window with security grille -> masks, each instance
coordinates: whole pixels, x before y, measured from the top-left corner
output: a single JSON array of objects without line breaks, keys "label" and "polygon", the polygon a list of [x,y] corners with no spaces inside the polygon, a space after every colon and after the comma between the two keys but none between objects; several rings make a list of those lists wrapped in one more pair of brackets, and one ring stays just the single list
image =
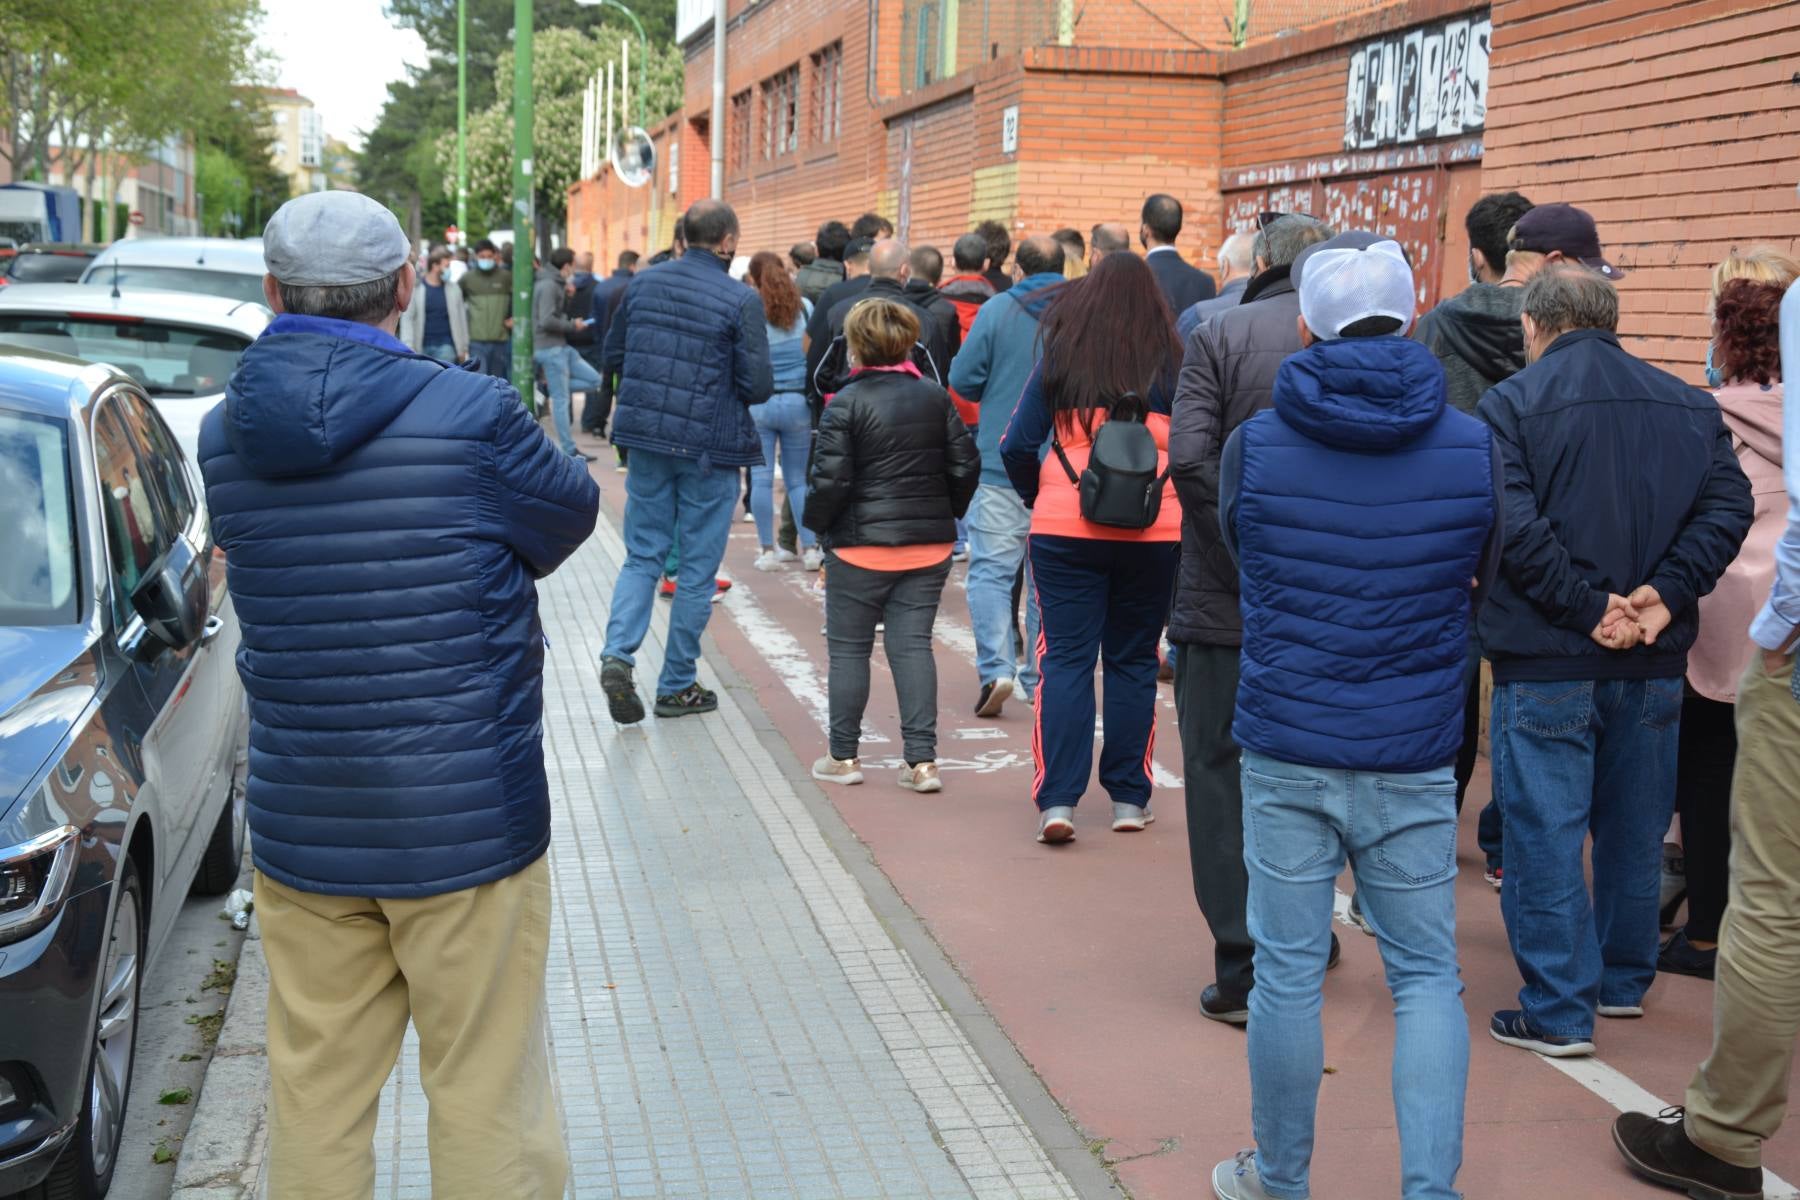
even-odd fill
[{"label": "window with security grille", "polygon": [[748,89],[732,96],[727,143],[727,156],[728,168],[733,174],[743,172],[748,166],[749,144],[752,132],[752,92]]},{"label": "window with security grille", "polygon": [[842,44],[839,40],[811,55],[810,120],[810,141],[816,145],[833,143],[838,139],[841,121],[841,84]]},{"label": "window with security grille", "polygon": [[762,83],[762,159],[769,161],[798,149],[799,68],[796,64]]}]

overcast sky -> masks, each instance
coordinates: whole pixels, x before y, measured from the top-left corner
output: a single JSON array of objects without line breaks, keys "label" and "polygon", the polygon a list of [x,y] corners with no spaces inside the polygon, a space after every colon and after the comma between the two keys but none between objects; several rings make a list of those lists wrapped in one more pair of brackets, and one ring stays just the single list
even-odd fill
[{"label": "overcast sky", "polygon": [[323,117],[326,133],[360,149],[363,133],[373,126],[385,100],[388,82],[405,77],[407,65],[422,66],[426,60],[425,46],[416,33],[393,26],[385,15],[382,0],[264,0],[263,46],[277,56],[276,79],[279,86],[294,88],[312,100]]}]

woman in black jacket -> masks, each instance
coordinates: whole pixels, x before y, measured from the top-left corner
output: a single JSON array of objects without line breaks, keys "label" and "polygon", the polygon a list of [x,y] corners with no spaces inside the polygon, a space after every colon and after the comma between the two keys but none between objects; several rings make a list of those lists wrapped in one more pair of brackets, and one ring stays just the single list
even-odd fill
[{"label": "woman in black jacket", "polygon": [[885,643],[900,705],[905,759],[900,786],[919,793],[942,790],[935,754],[936,676],[931,629],[949,570],[957,520],[964,515],[978,483],[980,453],[944,389],[920,377],[908,358],[920,332],[918,318],[902,304],[872,298],[857,304],[845,321],[845,338],[853,374],[848,384],[831,399],[820,422],[802,521],[826,547],[826,617],[829,652],[830,749],[813,767],[814,778],[848,785],[862,782],[858,748],[869,689],[869,665],[877,624],[886,622]]}]

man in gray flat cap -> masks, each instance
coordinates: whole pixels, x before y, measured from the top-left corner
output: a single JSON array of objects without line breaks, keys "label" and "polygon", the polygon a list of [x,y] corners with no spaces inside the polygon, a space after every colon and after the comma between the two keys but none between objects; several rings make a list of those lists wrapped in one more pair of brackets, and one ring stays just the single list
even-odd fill
[{"label": "man in gray flat cap", "polygon": [[544,996],[551,899],[546,856],[551,820],[541,742],[543,639],[534,587],[593,531],[599,492],[581,463],[556,450],[504,380],[414,354],[394,334],[416,284],[405,235],[387,209],[358,193],[309,193],[280,207],[264,231],[266,300],[279,316],[243,355],[222,402],[203,421],[199,453],[215,534],[228,556],[228,585],[243,631],[238,663],[251,714],[248,792],[257,909],[269,967],[270,1196],[372,1198],[377,1104],[411,1018],[419,1037],[435,1198],[561,1197],[568,1170],[545,1039]]}]

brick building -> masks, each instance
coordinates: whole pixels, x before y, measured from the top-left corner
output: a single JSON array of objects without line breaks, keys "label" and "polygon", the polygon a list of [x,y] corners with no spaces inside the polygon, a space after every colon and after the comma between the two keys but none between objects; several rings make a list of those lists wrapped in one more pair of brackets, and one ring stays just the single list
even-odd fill
[{"label": "brick building", "polygon": [[[1134,228],[1140,198],[1159,189],[1182,197],[1189,213],[1180,248],[1205,265],[1224,235],[1266,209],[1307,212],[1400,236],[1413,255],[1424,304],[1460,289],[1466,277],[1462,214],[1481,192],[1517,188],[1538,201],[1566,200],[1593,211],[1611,256],[1632,273],[1624,282],[1625,331],[1633,350],[1697,380],[1706,342],[1706,274],[1731,245],[1764,242],[1800,249],[1800,75],[1800,5],[1761,0],[1385,0],[1303,0],[1251,5],[1247,45],[1232,47],[1232,0],[732,0],[727,37],[726,196],[742,216],[744,248],[786,248],[827,219],[881,211],[912,241],[944,245],[979,219],[1000,218],[1019,234],[1121,219]],[[711,5],[683,2],[686,108],[656,129],[659,163],[652,185],[632,191],[605,172],[570,192],[570,239],[605,251],[666,245],[675,215],[710,187]]]}]

